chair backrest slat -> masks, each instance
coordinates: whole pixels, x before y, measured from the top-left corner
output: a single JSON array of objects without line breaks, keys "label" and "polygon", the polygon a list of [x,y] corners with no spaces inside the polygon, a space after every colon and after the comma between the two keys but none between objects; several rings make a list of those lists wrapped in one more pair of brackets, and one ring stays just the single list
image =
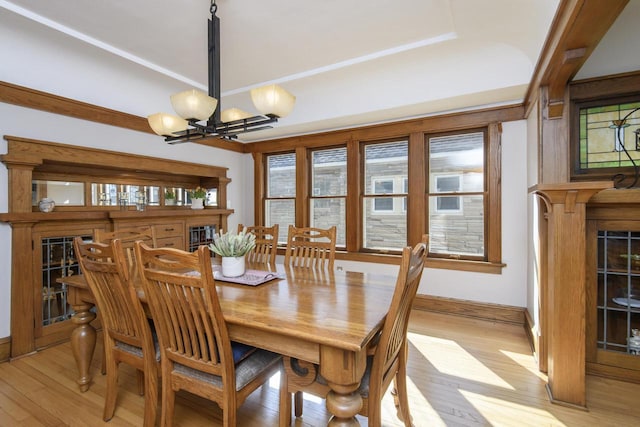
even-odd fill
[{"label": "chair backrest slat", "polygon": [[336,226],[324,229],[309,227],[296,227],[289,224],[287,244],[284,263],[288,266],[293,267],[316,268],[327,268],[333,271],[334,265],[336,241]]},{"label": "chair backrest slat", "polygon": [[141,242],[136,242],[136,259],[149,305],[156,327],[160,343],[168,358],[176,363],[216,375],[222,376],[225,372],[225,361],[232,361],[231,346],[218,298],[212,272],[210,251],[205,245],[192,253],[169,248],[152,248]]},{"label": "chair backrest slat", "polygon": [[245,231],[253,233],[256,237],[256,244],[254,249],[246,255],[246,260],[251,263],[262,263],[275,264],[277,252],[277,244],[279,229],[279,225],[277,224],[269,227],[265,226],[249,226],[245,227],[243,224],[238,224],[238,233],[242,232],[246,227]]}]

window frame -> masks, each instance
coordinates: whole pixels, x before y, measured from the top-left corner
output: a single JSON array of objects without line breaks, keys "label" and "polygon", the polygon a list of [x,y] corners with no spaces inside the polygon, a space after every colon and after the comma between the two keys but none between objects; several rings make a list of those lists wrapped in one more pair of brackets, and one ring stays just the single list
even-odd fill
[{"label": "window frame", "polygon": [[[620,179],[616,186],[620,187],[624,187],[632,182],[635,172],[633,166],[629,166],[598,168],[582,168],[580,162],[580,110],[586,108],[634,103],[640,102],[640,96],[636,95],[604,95],[596,98],[584,99],[576,98],[572,98],[570,110],[570,162],[571,166],[570,173],[570,177],[571,181],[595,180],[605,180]],[[640,167],[640,161],[635,163]]]}]

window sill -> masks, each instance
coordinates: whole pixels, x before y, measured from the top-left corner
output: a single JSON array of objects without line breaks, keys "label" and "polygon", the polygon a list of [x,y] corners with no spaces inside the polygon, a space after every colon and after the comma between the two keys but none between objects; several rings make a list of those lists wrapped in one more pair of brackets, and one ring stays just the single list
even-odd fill
[{"label": "window sill", "polygon": [[[507,265],[502,263],[495,263],[480,261],[461,260],[437,258],[427,258],[426,263],[426,268],[433,268],[493,274],[501,274],[503,269]],[[392,264],[399,265],[400,259],[400,255],[364,253],[341,252],[337,250],[336,255],[336,259],[362,262],[366,262],[384,264]]]},{"label": "window sill", "polygon": [[446,269],[493,274],[501,274],[504,267],[507,265],[503,263],[496,263],[480,261],[463,260],[436,258],[427,258],[425,266],[431,268]]}]

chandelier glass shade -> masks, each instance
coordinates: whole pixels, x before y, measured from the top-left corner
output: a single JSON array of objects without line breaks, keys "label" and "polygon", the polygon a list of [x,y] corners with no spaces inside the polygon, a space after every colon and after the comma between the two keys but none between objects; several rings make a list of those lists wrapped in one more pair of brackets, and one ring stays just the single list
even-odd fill
[{"label": "chandelier glass shade", "polygon": [[165,137],[165,141],[173,144],[211,137],[234,139],[239,134],[271,128],[271,124],[288,115],[294,107],[296,98],[280,86],[273,84],[251,89],[251,97],[255,107],[262,115],[253,115],[237,108],[231,108],[221,112],[220,101],[220,20],[215,14],[217,7],[214,0],[211,5],[211,18],[209,22],[208,54],[209,66],[209,94],[193,89],[171,95],[172,106],[177,115],[166,113],[156,113],[148,116],[148,122],[154,132]]},{"label": "chandelier glass shade", "polygon": [[193,89],[174,94],[170,97],[172,106],[175,112],[184,119],[195,119],[199,121],[208,120],[213,114],[218,104],[218,100],[207,95],[197,90]]},{"label": "chandelier glass shade", "polygon": [[251,90],[251,98],[257,110],[264,114],[272,114],[281,117],[287,116],[292,110],[295,104],[295,97],[278,85],[272,84]]}]

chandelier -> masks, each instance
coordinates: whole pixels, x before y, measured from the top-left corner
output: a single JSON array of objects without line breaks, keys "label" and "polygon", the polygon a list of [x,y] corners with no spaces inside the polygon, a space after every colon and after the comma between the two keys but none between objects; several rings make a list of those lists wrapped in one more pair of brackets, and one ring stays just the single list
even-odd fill
[{"label": "chandelier", "polygon": [[220,20],[216,15],[217,6],[213,0],[210,7],[211,18],[208,22],[208,95],[194,89],[171,95],[171,103],[177,115],[165,113],[158,113],[148,116],[148,123],[156,134],[164,136],[166,141],[172,144],[188,142],[209,137],[218,137],[229,140],[236,139],[238,134],[272,128],[271,124],[290,113],[295,103],[295,97],[278,85],[272,84],[250,90],[253,105],[262,115],[255,115],[236,108],[221,111],[219,106],[220,94]]}]

